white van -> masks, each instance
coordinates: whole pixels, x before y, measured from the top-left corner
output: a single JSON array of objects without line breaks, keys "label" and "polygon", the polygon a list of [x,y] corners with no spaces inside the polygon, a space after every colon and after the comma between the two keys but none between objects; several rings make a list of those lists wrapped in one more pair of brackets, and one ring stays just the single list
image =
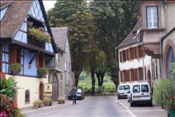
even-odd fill
[{"label": "white van", "polygon": [[131,108],[134,104],[150,104],[148,105],[152,106],[152,94],[151,89],[149,83],[145,82],[134,82],[133,84],[132,82],[130,93],[130,104]]},{"label": "white van", "polygon": [[118,86],[117,93],[118,99],[123,98],[127,98],[128,92],[130,89],[130,83],[120,83]]}]

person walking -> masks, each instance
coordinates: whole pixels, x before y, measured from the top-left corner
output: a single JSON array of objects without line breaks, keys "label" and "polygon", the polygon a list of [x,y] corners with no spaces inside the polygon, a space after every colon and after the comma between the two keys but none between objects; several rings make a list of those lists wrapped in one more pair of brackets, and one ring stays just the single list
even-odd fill
[{"label": "person walking", "polygon": [[73,104],[76,104],[76,101],[77,89],[78,88],[74,87],[71,92],[72,92],[73,98]]}]

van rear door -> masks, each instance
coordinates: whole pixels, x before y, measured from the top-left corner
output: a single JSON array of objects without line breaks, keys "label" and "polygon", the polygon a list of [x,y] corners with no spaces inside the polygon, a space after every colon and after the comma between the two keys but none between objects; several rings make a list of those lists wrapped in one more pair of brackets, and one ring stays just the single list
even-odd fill
[{"label": "van rear door", "polygon": [[151,99],[150,96],[150,90],[148,84],[142,84],[141,87],[141,95],[140,99],[146,100],[150,100]]},{"label": "van rear door", "polygon": [[132,91],[133,89],[132,93],[133,92],[132,96],[132,100],[140,100],[141,93],[140,89],[140,85],[133,85]]}]

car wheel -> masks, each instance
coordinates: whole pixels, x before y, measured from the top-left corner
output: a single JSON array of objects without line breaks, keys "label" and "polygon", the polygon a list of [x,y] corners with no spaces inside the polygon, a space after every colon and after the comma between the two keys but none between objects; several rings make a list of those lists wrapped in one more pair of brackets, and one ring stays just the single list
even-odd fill
[{"label": "car wheel", "polygon": [[152,101],[151,103],[150,101],[149,106],[153,106]]},{"label": "car wheel", "polygon": [[130,107],[133,107],[134,104],[131,102],[130,103]]}]

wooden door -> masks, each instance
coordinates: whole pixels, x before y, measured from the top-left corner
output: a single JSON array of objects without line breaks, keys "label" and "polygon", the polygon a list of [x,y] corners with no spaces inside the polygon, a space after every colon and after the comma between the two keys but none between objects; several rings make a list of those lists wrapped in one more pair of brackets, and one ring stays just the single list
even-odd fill
[{"label": "wooden door", "polygon": [[44,85],[42,81],[39,86],[39,99],[42,100],[44,99]]},{"label": "wooden door", "polygon": [[52,99],[53,101],[57,101],[58,99],[58,93],[59,95],[58,91],[59,93],[58,83],[58,79],[56,74],[53,75],[52,84]]}]

